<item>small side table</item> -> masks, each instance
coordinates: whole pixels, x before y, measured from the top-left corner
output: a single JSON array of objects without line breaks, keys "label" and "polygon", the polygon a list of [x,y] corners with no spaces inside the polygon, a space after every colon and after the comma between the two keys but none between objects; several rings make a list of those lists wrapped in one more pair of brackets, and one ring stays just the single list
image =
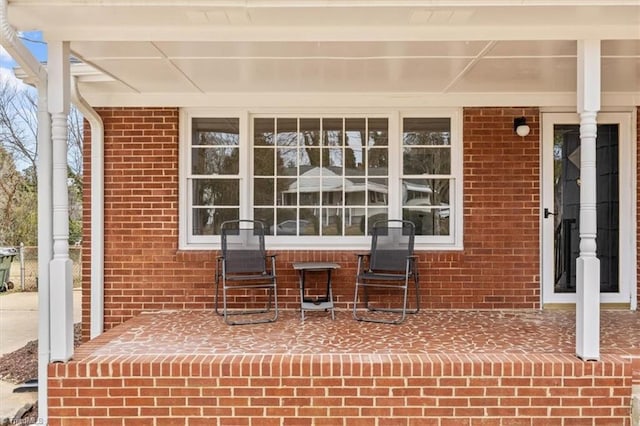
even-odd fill
[{"label": "small side table", "polygon": [[[330,311],[332,319],[335,319],[334,307],[333,302],[331,280],[332,271],[341,268],[339,264],[331,262],[294,262],[293,267],[299,274],[301,309],[301,319],[305,320],[305,311]],[[305,296],[305,281],[307,272],[326,272],[327,275],[326,290],[325,294],[314,298]]]}]

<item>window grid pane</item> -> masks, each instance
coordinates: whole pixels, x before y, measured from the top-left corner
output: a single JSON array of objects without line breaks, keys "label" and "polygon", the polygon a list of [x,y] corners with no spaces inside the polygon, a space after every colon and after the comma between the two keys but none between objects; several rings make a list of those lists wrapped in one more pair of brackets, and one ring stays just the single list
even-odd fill
[{"label": "window grid pane", "polygon": [[[369,215],[374,214],[378,217],[387,215],[388,203],[388,118],[345,118],[333,117],[269,118],[255,117],[254,121],[253,150],[254,177],[253,186],[254,217],[264,219],[271,235],[312,235],[321,236],[364,235]],[[277,148],[266,148],[270,142],[271,123],[275,123],[273,130]],[[267,193],[272,187],[275,192],[273,197]],[[272,200],[271,212],[267,203]],[[274,149],[275,156],[269,153]]]},{"label": "window grid pane", "polygon": [[402,150],[402,219],[413,221],[416,226],[417,235],[447,236],[452,234],[451,211],[451,204],[453,187],[450,121],[448,118],[427,118],[414,117],[403,119]]},{"label": "window grid pane", "polygon": [[212,235],[219,235],[221,222],[239,218],[240,196],[239,162],[240,152],[240,131],[238,118],[192,118],[191,125],[190,174],[188,178],[188,188],[190,196],[191,224],[191,232],[193,236]]}]

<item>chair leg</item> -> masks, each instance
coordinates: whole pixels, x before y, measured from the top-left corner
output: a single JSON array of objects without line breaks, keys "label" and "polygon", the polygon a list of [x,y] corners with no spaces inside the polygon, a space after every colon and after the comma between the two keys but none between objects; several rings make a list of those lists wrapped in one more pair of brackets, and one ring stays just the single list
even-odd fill
[{"label": "chair leg", "polygon": [[[240,325],[253,324],[268,323],[276,321],[278,317],[277,292],[277,286],[275,282],[273,284],[256,287],[227,286],[223,282],[223,314],[225,323],[229,325]],[[268,297],[266,305],[264,309],[237,311],[229,311],[227,307],[227,288],[233,288],[258,289],[262,288],[268,290]],[[272,311],[272,302],[273,304],[273,315],[266,318],[242,320],[238,321],[232,321],[229,317],[240,315],[249,315],[263,314]]]},{"label": "chair leg", "polygon": [[219,304],[218,306],[219,300],[219,281],[220,277],[218,273],[216,273],[215,282],[214,304],[214,309],[216,314],[219,315],[223,315],[223,314],[219,312]]},{"label": "chair leg", "polygon": [[277,320],[278,316],[278,311],[277,292],[277,287],[274,281],[274,285],[271,289],[274,305],[274,316],[272,320],[272,322]]},{"label": "chair leg", "polygon": [[407,310],[407,313],[411,314],[415,314],[419,312],[420,308],[420,304],[419,285],[419,278],[417,272],[414,274],[414,280],[415,292],[416,302],[415,309],[409,310]]},{"label": "chair leg", "polygon": [[[353,315],[354,319],[361,321],[397,324],[402,323],[405,319],[407,314],[414,314],[418,313],[420,308],[419,303],[419,281],[417,273],[413,274],[413,279],[415,290],[415,308],[408,309],[408,297],[409,281],[407,280],[404,286],[397,288],[403,291],[402,308],[377,308],[369,305],[369,300],[368,287],[366,283],[360,283],[356,280],[355,296],[354,300]],[[358,297],[359,287],[363,287],[363,301],[366,309],[370,312],[378,312],[397,313],[401,315],[397,320],[386,320],[362,316],[361,314],[359,317],[356,311],[356,306],[358,302]]]},{"label": "chair leg", "polygon": [[[353,315],[354,319],[359,321],[368,322],[392,324],[400,324],[405,320],[407,311],[406,309],[407,301],[407,286],[397,287],[403,289],[403,304],[402,308],[377,308],[369,306],[368,293],[368,286],[365,282],[360,285],[360,283],[356,282],[355,297],[354,296]],[[358,292],[361,285],[363,288],[365,309],[370,312],[388,312],[400,314],[400,317],[394,320],[383,319],[372,316],[358,315],[357,312]]]},{"label": "chair leg", "polygon": [[361,317],[358,317],[357,312],[358,295],[359,289],[359,284],[358,280],[356,280],[354,296],[353,307],[352,315],[355,320],[361,320]]}]

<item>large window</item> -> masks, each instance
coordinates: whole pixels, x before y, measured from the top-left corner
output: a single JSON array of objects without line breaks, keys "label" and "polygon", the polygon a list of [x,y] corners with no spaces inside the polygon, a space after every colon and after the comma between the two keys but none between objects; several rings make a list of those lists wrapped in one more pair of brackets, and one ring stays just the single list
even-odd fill
[{"label": "large window", "polygon": [[181,152],[181,247],[217,247],[220,225],[225,220],[244,218],[264,221],[269,236],[267,241],[273,246],[296,247],[335,248],[337,243],[344,248],[366,246],[368,229],[377,219],[402,218],[415,222],[418,236],[416,243],[421,247],[456,248],[461,246],[461,144],[455,111],[444,115],[410,114],[316,114],[312,115],[256,114],[196,114],[183,110],[183,144]]}]

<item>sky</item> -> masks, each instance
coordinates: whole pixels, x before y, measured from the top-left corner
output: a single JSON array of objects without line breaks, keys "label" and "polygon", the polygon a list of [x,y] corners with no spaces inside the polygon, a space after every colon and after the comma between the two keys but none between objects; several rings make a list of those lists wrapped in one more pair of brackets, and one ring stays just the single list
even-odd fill
[{"label": "sky", "polygon": [[[47,46],[43,41],[42,32],[21,32],[19,35],[25,45],[39,61],[44,62],[47,60]],[[13,72],[13,68],[17,66],[17,64],[5,49],[0,45],[0,74],[3,78],[7,78],[13,81],[18,85],[23,84],[16,79]]]},{"label": "sky", "polygon": [[[35,89],[25,84],[14,76],[14,68],[18,65],[4,48],[0,45],[0,79],[8,82],[16,87],[20,91],[34,91]],[[39,61],[44,62],[47,60],[47,46],[42,40],[42,32],[26,32],[18,34],[21,39],[25,45]],[[19,158],[14,158],[16,168],[23,171],[29,164]]]}]

